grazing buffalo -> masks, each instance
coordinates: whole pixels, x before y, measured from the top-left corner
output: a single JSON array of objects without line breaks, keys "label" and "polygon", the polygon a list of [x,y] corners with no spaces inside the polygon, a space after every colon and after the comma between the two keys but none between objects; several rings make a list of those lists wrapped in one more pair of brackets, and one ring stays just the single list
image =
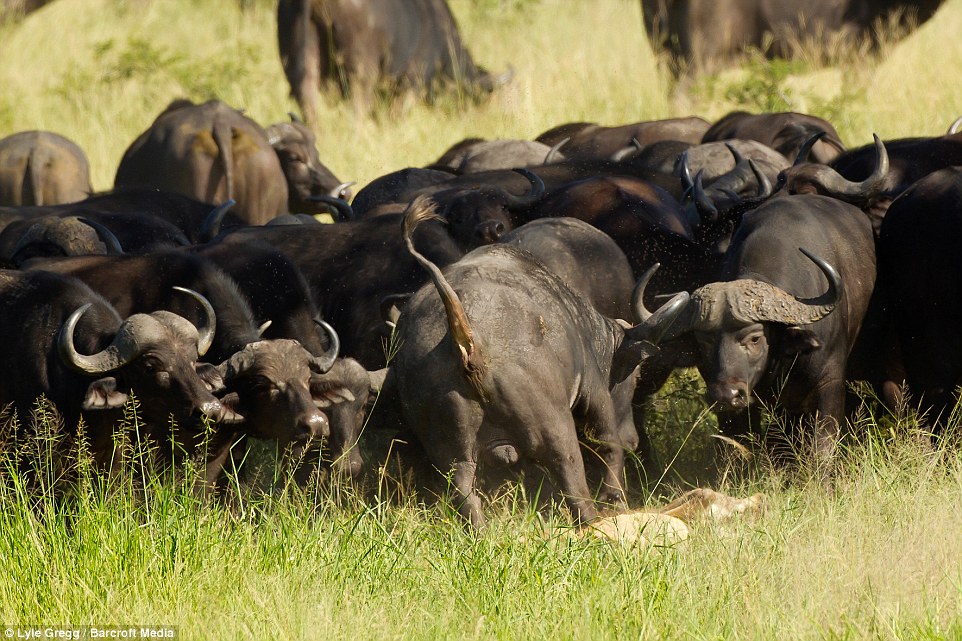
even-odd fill
[{"label": "grazing buffalo", "polygon": [[541,464],[559,489],[577,522],[586,523],[598,515],[585,477],[585,467],[579,445],[579,428],[607,467],[601,501],[622,500],[621,479],[626,443],[621,442],[620,423],[631,420],[630,401],[638,367],[687,300],[682,293],[657,313],[631,328],[603,316],[529,254],[502,244],[477,249],[443,271],[415,250],[410,237],[416,225],[434,215],[429,199],[415,199],[404,218],[404,237],[410,253],[431,275],[433,284],[422,287],[407,304],[396,326],[401,345],[388,371],[382,394],[396,395],[404,424],[415,434],[435,467],[443,473],[449,473],[460,514],[474,526],[484,525],[480,502],[475,487],[489,472]]},{"label": "grazing buffalo", "polygon": [[962,168],[950,167],[932,173],[916,182],[892,203],[882,222],[878,242],[879,282],[888,315],[894,323],[905,368],[906,379],[914,401],[925,411],[931,424],[939,428],[945,426],[956,400],[956,391],[962,379],[962,340],[959,329],[962,318],[962,275],[957,264],[958,248],[962,238]]},{"label": "grazing buffalo", "polygon": [[799,152],[814,134],[821,132],[826,134],[810,149],[810,157],[814,162],[828,163],[846,149],[834,127],[826,120],[805,114],[790,112],[751,114],[741,111],[734,111],[719,120],[703,135],[702,142],[710,142],[737,139],[755,140],[764,144],[790,159],[796,158]]},{"label": "grazing buffalo", "polygon": [[213,341],[215,315],[201,295],[184,290],[205,308],[207,319],[200,329],[181,316],[167,311],[135,314],[124,318],[103,298],[77,279],[51,273],[2,271],[0,275],[0,322],[9,343],[0,355],[0,366],[17,374],[0,377],[0,403],[12,402],[26,425],[33,403],[42,394],[57,407],[72,430],[83,412],[95,454],[102,463],[110,462],[112,426],[120,415],[107,411],[123,407],[133,388],[140,403],[141,415],[151,427],[151,435],[160,436],[172,417],[182,426],[189,426],[201,415],[222,424],[239,422],[243,418],[221,403],[212,393],[223,389],[223,380],[214,367],[197,362]]},{"label": "grazing buffalo", "polygon": [[73,202],[84,199],[92,192],[88,161],[82,149],[72,141],[58,134],[44,131],[30,131],[14,134],[0,140],[0,206],[39,206]]},{"label": "grazing buffalo", "polygon": [[906,27],[915,22],[923,22],[932,16],[943,0],[816,0],[802,4],[792,0],[641,0],[644,23],[650,43],[656,48],[665,47],[671,58],[670,67],[677,75],[690,68],[696,72],[711,71],[730,62],[750,48],[762,49],[768,57],[788,58],[795,54],[799,44],[813,41],[824,46],[840,34],[858,37],[874,37],[874,24],[890,15],[896,15]]},{"label": "grazing buffalo", "polygon": [[745,410],[757,408],[756,397],[771,406],[778,404],[791,414],[816,416],[814,441],[819,460],[831,460],[844,411],[847,360],[861,326],[875,284],[875,253],[870,221],[857,207],[819,194],[773,198],[745,215],[732,240],[721,273],[721,280],[704,286],[693,292],[686,316],[677,324],[676,332],[692,331],[698,343],[699,367],[723,430],[736,435],[745,433]]},{"label": "grazing buffalo", "polygon": [[467,89],[488,92],[510,79],[510,72],[498,78],[475,65],[460,36],[456,22],[445,0],[280,0],[278,4],[278,41],[282,64],[293,93],[308,123],[316,126],[318,94],[323,81],[334,86],[345,96],[349,95],[368,108],[372,104],[375,90],[382,87],[390,91],[413,89],[430,96],[442,81],[452,81]]}]

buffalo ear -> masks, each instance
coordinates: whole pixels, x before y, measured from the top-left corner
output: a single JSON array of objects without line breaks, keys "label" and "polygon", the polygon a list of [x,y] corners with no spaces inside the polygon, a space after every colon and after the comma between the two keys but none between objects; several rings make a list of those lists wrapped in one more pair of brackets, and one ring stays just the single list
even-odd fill
[{"label": "buffalo ear", "polygon": [[822,347],[822,343],[816,335],[811,330],[796,326],[792,326],[787,328],[782,332],[779,343],[779,349],[782,355],[787,357],[791,357],[810,353]]},{"label": "buffalo ear", "polygon": [[85,398],[81,406],[83,410],[103,410],[120,408],[124,406],[128,399],[128,394],[117,390],[117,380],[113,377],[105,377],[94,381],[88,386]]},{"label": "buffalo ear", "polygon": [[207,363],[198,363],[194,365],[196,372],[210,392],[215,394],[224,390],[225,386],[223,375],[218,368],[211,364]]},{"label": "buffalo ear", "polygon": [[310,389],[312,398],[315,404],[319,408],[326,408],[341,402],[351,402],[355,401],[355,397],[351,391],[344,385],[336,381],[326,381],[322,380],[316,376],[311,376]]}]

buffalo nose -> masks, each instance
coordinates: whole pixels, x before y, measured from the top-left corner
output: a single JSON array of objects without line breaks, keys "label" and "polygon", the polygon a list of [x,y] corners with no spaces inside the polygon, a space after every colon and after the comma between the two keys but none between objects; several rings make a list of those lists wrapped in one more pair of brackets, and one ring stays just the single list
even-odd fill
[{"label": "buffalo nose", "polygon": [[496,221],[486,221],[476,226],[475,231],[477,237],[485,243],[494,243],[500,240],[505,232],[505,226],[502,222]]},{"label": "buffalo nose", "polygon": [[222,423],[231,424],[238,423],[244,420],[244,417],[230,408],[215,400],[202,404],[199,411],[207,418],[216,423]]},{"label": "buffalo nose", "polygon": [[318,412],[309,415],[299,420],[295,426],[294,435],[295,440],[305,441],[311,438],[320,438],[329,436],[330,432],[329,422],[325,414]]},{"label": "buffalo nose", "polygon": [[709,391],[710,400],[717,404],[718,409],[734,411],[745,409],[749,403],[749,395],[747,385],[742,382],[726,382],[710,386]]}]

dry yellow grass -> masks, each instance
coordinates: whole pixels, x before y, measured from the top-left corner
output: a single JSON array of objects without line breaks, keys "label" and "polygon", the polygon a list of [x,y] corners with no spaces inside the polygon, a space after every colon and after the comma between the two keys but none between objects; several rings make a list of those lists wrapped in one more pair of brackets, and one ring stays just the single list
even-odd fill
[{"label": "dry yellow grass", "polygon": [[[95,189],[109,189],[122,151],[170,100],[184,95],[200,101],[215,96],[244,109],[262,124],[284,119],[293,108],[276,49],[273,2],[256,1],[244,12],[236,0],[58,0],[20,22],[0,29],[0,135],[36,128],[55,130],[76,140],[91,157]],[[451,144],[466,136],[529,138],[561,122],[585,120],[611,124],[695,113],[713,119],[738,106],[724,92],[725,84],[746,82],[738,71],[727,75],[712,91],[697,82],[691,91],[670,91],[668,77],[659,71],[642,31],[639,4],[636,0],[534,0],[527,2],[453,0],[452,4],[476,61],[496,71],[511,64],[517,69],[513,83],[479,105],[452,97],[431,108],[409,98],[379,112],[375,119],[331,98],[323,106],[318,142],[323,157],[339,176],[364,183],[393,169],[430,162]],[[940,133],[962,110],[962,90],[950,72],[962,63],[962,0],[949,0],[934,20],[891,50],[883,63],[861,59],[843,67],[805,70],[784,80],[795,108],[832,116],[849,144],[863,144],[874,130],[888,137]]]}]

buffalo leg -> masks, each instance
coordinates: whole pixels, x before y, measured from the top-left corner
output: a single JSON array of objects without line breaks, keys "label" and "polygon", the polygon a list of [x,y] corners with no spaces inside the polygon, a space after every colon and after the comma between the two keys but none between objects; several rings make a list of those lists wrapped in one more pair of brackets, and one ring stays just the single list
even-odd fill
[{"label": "buffalo leg", "polygon": [[568,416],[567,425],[558,422],[553,429],[541,432],[550,436],[542,443],[542,448],[534,458],[543,464],[561,491],[576,523],[585,524],[597,517],[597,511],[591,498],[586,479],[584,464],[579,445],[573,419]]}]

